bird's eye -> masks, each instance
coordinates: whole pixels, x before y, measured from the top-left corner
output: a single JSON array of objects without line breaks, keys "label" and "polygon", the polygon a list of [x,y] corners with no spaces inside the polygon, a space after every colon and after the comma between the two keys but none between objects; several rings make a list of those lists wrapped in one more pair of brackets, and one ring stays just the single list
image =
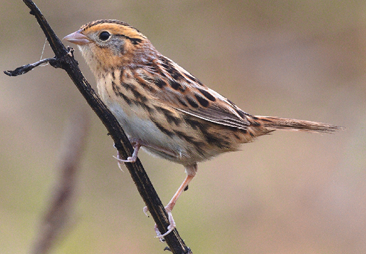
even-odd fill
[{"label": "bird's eye", "polygon": [[105,41],[109,39],[111,35],[108,31],[102,31],[99,35],[99,39],[103,41]]}]

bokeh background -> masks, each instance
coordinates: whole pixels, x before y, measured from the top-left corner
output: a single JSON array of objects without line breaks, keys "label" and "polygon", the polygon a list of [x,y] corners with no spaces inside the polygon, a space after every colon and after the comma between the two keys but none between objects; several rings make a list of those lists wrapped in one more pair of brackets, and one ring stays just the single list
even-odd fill
[{"label": "bokeh background", "polygon": [[[229,98],[245,111],[260,115],[271,115],[327,122],[343,126],[347,130],[331,135],[321,135],[293,132],[278,132],[242,146],[242,151],[223,155],[211,161],[199,164],[199,171],[188,191],[183,194],[173,212],[180,234],[195,253],[366,253],[366,1],[344,1],[340,0],[220,1],[167,0],[153,1],[96,1],[78,0],[54,1],[38,0],[36,2],[58,35],[62,37],[78,29],[83,24],[99,18],[114,18],[128,22],[146,35],[160,52],[172,59],[196,76],[204,83]],[[62,239],[55,246],[52,253],[162,253],[164,246],[154,238],[153,221],[142,213],[143,203],[127,171],[121,173],[113,157],[115,151],[104,127],[87,105],[64,71],[46,66],[16,78],[0,75],[0,253],[27,253],[34,240],[39,221],[49,199],[51,187],[57,176],[56,168],[65,123],[74,111],[84,109],[90,117],[90,128],[78,178],[77,197],[75,211]],[[2,37],[0,41],[0,70],[8,70],[40,59],[45,38],[23,1],[6,1],[0,3],[0,25]],[[163,203],[167,203],[185,176],[182,166],[151,157],[142,152],[140,157]],[[76,56],[84,73],[94,86],[94,79],[78,51]],[[53,57],[50,47],[46,45],[43,57]]]}]

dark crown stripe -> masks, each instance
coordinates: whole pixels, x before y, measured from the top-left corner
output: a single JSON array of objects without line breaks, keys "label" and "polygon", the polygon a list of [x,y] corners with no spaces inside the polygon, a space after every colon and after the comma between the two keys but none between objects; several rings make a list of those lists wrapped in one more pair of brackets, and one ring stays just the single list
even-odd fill
[{"label": "dark crown stripe", "polygon": [[109,23],[112,24],[118,24],[124,26],[129,27],[135,30],[140,33],[140,31],[132,26],[125,22],[113,19],[100,19],[102,20],[98,20],[90,22],[82,26],[80,29],[84,31],[89,28],[99,24]]}]

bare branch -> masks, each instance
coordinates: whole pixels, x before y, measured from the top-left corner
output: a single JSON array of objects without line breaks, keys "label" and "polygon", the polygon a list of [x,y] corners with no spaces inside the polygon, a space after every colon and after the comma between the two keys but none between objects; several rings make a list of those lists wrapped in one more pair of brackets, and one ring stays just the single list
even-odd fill
[{"label": "bare branch", "polygon": [[42,218],[36,238],[31,250],[30,254],[43,254],[48,253],[55,241],[62,231],[73,211],[73,204],[75,193],[77,172],[79,168],[80,160],[85,144],[89,122],[84,111],[79,111],[70,119],[64,135],[64,141],[61,147],[60,160],[57,169],[59,176],[53,189],[52,195],[50,198],[49,206]]},{"label": "bare branch", "polygon": [[[107,129],[114,142],[120,156],[125,159],[132,154],[133,149],[128,139],[123,130],[114,116],[100,99],[82,74],[78,66],[77,62],[73,57],[72,51],[64,46],[60,40],[53,31],[43,15],[33,1],[29,0],[22,0],[31,10],[31,14],[35,16],[48,41],[56,56],[55,61],[49,62],[52,66],[64,69],[82,94],[90,106],[98,116]],[[134,163],[125,163],[126,166],[132,178],[136,185],[139,192],[150,212],[160,232],[166,232],[169,225],[169,221],[164,207],[145,171],[139,159]],[[170,249],[174,254],[180,254],[193,253],[185,244],[179,235],[176,229],[164,238]]]},{"label": "bare branch", "polygon": [[43,59],[39,61],[32,64],[27,64],[19,67],[14,70],[12,70],[4,71],[5,74],[9,76],[17,76],[22,75],[32,70],[36,67],[42,64],[47,63],[52,61],[56,61],[56,59],[54,58],[46,58],[48,59]]}]

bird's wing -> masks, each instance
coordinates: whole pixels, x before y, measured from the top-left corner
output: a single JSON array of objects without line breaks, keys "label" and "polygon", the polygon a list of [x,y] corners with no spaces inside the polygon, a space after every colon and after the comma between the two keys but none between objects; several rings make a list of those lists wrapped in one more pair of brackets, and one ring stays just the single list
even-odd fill
[{"label": "bird's wing", "polygon": [[[152,95],[156,100],[177,110],[204,120],[226,126],[245,130],[250,124],[246,116],[247,114],[226,98],[204,85],[197,79],[174,62],[164,57],[160,61],[154,68],[154,72],[152,74],[149,69],[139,70],[145,72],[145,75],[150,77],[149,80],[153,82],[159,89],[155,90]],[[155,75],[158,68],[159,75]]]}]

